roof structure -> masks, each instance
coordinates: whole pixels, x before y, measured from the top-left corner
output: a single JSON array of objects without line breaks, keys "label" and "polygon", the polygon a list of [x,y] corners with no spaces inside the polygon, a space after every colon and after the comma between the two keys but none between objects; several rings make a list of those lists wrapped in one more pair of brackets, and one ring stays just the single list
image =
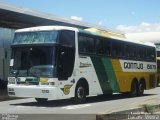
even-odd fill
[{"label": "roof structure", "polygon": [[[51,25],[57,25],[66,26],[82,28],[86,29],[87,28],[95,28],[100,30],[109,31],[113,31],[111,30],[101,26],[88,23],[80,21],[76,21],[76,20],[69,19],[55,15],[53,15],[41,12],[34,10],[29,9],[27,8],[19,7],[12,5],[4,3],[0,3],[0,27],[11,28],[18,29],[22,28],[38,26]],[[122,33],[119,31],[114,31],[112,32],[117,32]]]},{"label": "roof structure", "polygon": [[155,44],[160,44],[160,32],[142,32],[140,33],[126,33],[125,35],[127,39],[135,40],[136,41],[147,42],[151,42]]}]

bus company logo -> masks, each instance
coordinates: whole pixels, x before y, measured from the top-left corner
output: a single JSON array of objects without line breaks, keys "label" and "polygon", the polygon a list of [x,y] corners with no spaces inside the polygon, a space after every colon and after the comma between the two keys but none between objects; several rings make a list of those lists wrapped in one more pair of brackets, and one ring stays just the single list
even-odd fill
[{"label": "bus company logo", "polygon": [[139,63],[129,62],[124,62],[124,68],[127,69],[143,69],[143,63]]},{"label": "bus company logo", "polygon": [[68,95],[70,92],[70,88],[73,86],[71,85],[65,85],[63,89],[62,87],[61,90],[65,93],[63,94]]},{"label": "bus company logo", "polygon": [[157,67],[156,64],[157,63],[149,62],[136,61],[126,60],[120,60],[121,67],[124,73],[125,72],[156,72]]},{"label": "bus company logo", "polygon": [[91,67],[91,64],[89,63],[84,63],[80,62],[80,68],[87,67]]}]

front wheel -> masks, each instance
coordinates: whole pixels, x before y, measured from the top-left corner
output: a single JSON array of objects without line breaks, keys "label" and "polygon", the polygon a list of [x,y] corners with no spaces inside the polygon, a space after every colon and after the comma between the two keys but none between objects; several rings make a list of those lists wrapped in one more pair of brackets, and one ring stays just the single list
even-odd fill
[{"label": "front wheel", "polygon": [[78,83],[80,84],[77,84],[75,91],[74,103],[75,102],[77,104],[84,103],[86,98],[86,88],[82,83]]},{"label": "front wheel", "polygon": [[44,103],[47,102],[48,99],[46,98],[35,98],[36,101],[40,103]]}]

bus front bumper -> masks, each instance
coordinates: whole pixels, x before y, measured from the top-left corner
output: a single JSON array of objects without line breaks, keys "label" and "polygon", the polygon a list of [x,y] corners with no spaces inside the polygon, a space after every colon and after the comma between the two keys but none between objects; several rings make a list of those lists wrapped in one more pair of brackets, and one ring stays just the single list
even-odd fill
[{"label": "bus front bumper", "polygon": [[57,99],[57,88],[52,86],[53,87],[49,86],[34,86],[36,85],[28,86],[24,86],[18,85],[20,86],[14,85],[8,85],[8,95],[12,97],[26,97],[41,98],[56,99]]}]

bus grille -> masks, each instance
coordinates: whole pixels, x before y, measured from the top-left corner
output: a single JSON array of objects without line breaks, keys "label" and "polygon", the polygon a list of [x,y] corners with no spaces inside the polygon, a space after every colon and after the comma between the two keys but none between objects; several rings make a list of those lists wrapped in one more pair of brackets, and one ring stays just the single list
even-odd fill
[{"label": "bus grille", "polygon": [[27,79],[24,81],[18,81],[17,84],[22,85],[39,85],[39,81],[31,79]]},{"label": "bus grille", "polygon": [[17,82],[18,85],[39,85],[39,82],[30,82],[26,81],[28,82]]}]

